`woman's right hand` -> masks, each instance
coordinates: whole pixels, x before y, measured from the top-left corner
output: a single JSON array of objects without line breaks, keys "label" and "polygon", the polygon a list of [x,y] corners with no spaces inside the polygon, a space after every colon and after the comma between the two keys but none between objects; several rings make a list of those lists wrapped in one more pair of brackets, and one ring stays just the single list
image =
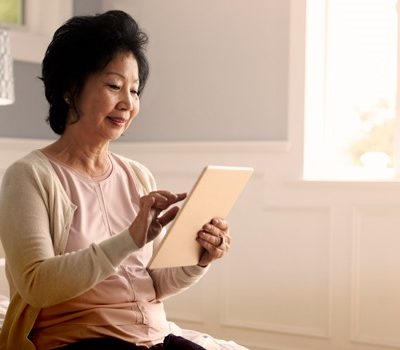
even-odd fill
[{"label": "woman's right hand", "polygon": [[[186,193],[176,194],[166,191],[154,191],[140,198],[139,211],[137,216],[129,228],[130,234],[136,245],[140,248],[158,236],[164,226],[171,222],[176,216],[180,208],[176,206],[170,206],[186,198]],[[164,213],[160,216],[163,211]]]}]

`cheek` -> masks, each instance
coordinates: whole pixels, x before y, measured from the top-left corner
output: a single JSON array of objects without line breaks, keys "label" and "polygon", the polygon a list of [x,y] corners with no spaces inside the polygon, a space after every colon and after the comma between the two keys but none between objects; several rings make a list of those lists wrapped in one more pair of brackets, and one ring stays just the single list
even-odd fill
[{"label": "cheek", "polygon": [[135,118],[138,114],[140,110],[140,101],[138,98],[137,101],[135,101],[134,107],[132,112],[131,115],[131,120]]},{"label": "cheek", "polygon": [[104,112],[110,109],[110,105],[111,105],[108,101],[108,99],[102,98],[100,97],[102,96],[93,96],[92,98],[88,99],[83,103],[81,105],[81,109],[84,113],[89,115],[96,116],[104,114]]}]

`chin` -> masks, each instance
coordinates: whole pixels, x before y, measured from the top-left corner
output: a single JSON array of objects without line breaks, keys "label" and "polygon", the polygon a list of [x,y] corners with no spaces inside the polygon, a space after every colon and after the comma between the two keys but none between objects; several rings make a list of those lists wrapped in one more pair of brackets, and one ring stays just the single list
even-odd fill
[{"label": "chin", "polygon": [[119,138],[125,134],[121,133],[117,135],[115,135],[109,138],[111,139],[108,140],[112,141],[115,141],[119,139]]}]

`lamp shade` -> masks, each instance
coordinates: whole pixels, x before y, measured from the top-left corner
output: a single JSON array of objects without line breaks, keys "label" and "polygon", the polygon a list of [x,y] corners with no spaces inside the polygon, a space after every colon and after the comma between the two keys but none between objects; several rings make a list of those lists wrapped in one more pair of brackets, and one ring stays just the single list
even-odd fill
[{"label": "lamp shade", "polygon": [[13,61],[11,53],[10,44],[10,40],[8,30],[0,27],[0,105],[5,105],[12,104],[15,98],[14,91]]}]

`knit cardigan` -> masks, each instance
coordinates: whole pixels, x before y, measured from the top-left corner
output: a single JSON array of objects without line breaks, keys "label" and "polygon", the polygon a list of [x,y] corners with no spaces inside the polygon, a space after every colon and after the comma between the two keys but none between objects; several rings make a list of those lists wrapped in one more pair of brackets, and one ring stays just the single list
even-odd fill
[{"label": "knit cardigan", "polygon": [[[41,152],[36,150],[11,165],[4,174],[0,191],[0,236],[6,256],[6,272],[10,287],[10,303],[0,335],[0,350],[34,350],[35,346],[28,338],[41,308],[52,306],[78,296],[109,276],[128,255],[138,249],[130,235],[128,229],[98,244],[93,243],[87,248],[71,253],[64,253],[72,220],[76,207],[69,199],[48,159]],[[162,300],[169,296],[180,292],[197,282],[207,270],[197,266],[150,270],[158,300]],[[137,162],[118,156],[131,166],[139,195],[144,195],[156,189],[154,178],[147,168]],[[161,235],[154,242],[155,247],[162,238]]]}]

